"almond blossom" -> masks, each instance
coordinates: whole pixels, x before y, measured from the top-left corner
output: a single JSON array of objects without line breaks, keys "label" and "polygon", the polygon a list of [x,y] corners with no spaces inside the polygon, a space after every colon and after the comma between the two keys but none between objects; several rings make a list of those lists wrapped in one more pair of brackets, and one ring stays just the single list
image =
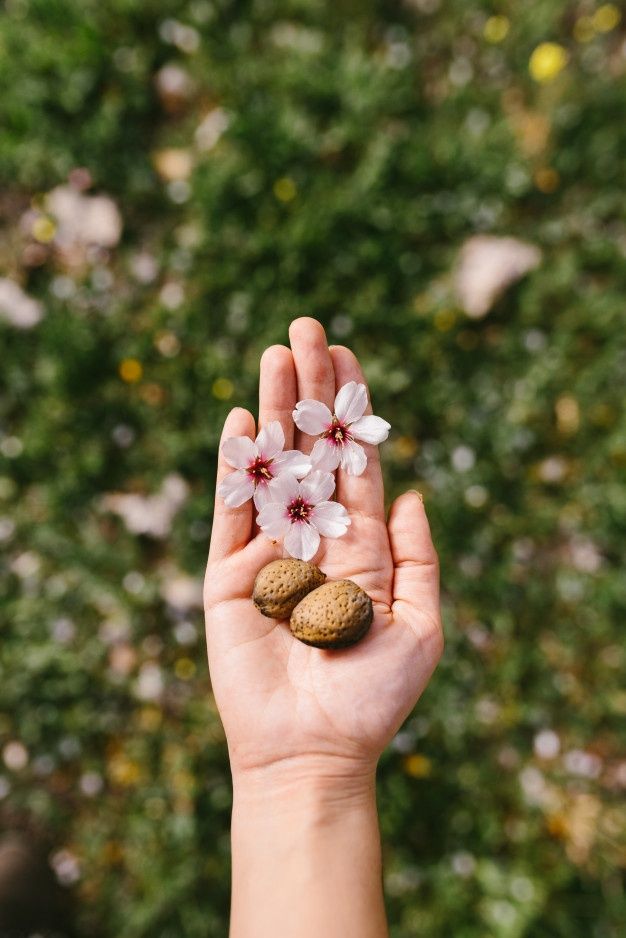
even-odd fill
[{"label": "almond blossom", "polygon": [[314,470],[300,483],[292,473],[284,472],[269,484],[270,498],[260,511],[257,520],[259,527],[270,538],[284,538],[284,548],[293,557],[303,560],[310,560],[318,550],[321,536],[335,538],[342,536],[351,522],[346,509],[341,504],[329,500],[335,488],[335,481],[332,473]]},{"label": "almond blossom", "polygon": [[311,461],[315,469],[333,471],[340,466],[350,475],[358,476],[362,474],[367,464],[367,457],[363,448],[356,440],[376,445],[387,439],[391,424],[374,415],[364,416],[367,405],[367,391],[365,385],[351,381],[344,385],[336,395],[333,414],[324,403],[309,399],[298,402],[293,413],[294,422],[299,429],[307,434],[321,437],[316,442],[311,453]]},{"label": "almond blossom", "polygon": [[272,421],[260,431],[255,441],[245,436],[228,438],[222,445],[221,451],[226,462],[236,470],[225,477],[218,488],[218,494],[230,508],[237,508],[252,497],[258,511],[269,499],[269,483],[280,473],[284,472],[296,478],[303,478],[311,469],[311,459],[295,449],[284,451],[285,439],[283,430],[279,421]]}]

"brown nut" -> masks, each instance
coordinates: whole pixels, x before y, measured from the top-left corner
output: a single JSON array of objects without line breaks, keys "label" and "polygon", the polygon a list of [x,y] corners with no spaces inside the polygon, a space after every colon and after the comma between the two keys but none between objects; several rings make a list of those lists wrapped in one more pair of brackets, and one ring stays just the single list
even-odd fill
[{"label": "brown nut", "polygon": [[373,609],[371,599],[363,590],[350,580],[340,580],[325,583],[312,591],[294,608],[290,620],[290,628],[294,636],[306,644],[321,648],[340,648],[354,644],[364,636],[370,627],[373,617]]},{"label": "brown nut", "polygon": [[326,576],[316,565],[304,561],[293,559],[283,559],[273,561],[263,567],[256,577],[253,590],[253,601],[258,610],[265,616],[278,619],[288,619],[296,605],[310,592],[325,582]]}]

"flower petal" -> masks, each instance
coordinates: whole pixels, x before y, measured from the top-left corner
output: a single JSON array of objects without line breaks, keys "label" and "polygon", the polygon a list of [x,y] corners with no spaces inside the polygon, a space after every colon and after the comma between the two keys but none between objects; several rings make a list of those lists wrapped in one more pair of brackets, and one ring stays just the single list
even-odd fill
[{"label": "flower petal", "polygon": [[320,541],[320,535],[317,529],[313,525],[301,522],[297,522],[292,524],[284,540],[284,546],[287,552],[293,557],[299,559],[308,561],[314,556],[318,549]]},{"label": "flower petal", "polygon": [[379,444],[388,438],[389,433],[391,426],[387,421],[377,416],[370,415],[362,417],[350,425],[350,434],[356,438],[370,444]]},{"label": "flower petal", "polygon": [[301,431],[314,436],[321,434],[332,422],[332,414],[326,405],[321,402],[309,399],[297,403],[292,416],[296,425]]},{"label": "flower petal", "polygon": [[253,463],[258,454],[258,449],[255,442],[247,437],[242,436],[238,437],[231,437],[224,441],[221,448],[222,454],[227,463],[235,468],[240,469],[246,468]]},{"label": "flower petal", "polygon": [[330,472],[326,472],[315,470],[300,483],[300,492],[305,501],[314,505],[320,502],[328,500],[332,494],[335,488],[335,478]]},{"label": "flower petal", "polygon": [[354,380],[344,385],[336,395],[334,407],[335,413],[339,420],[343,423],[349,424],[359,419],[364,413],[367,407],[367,390],[364,384],[357,384]]},{"label": "flower petal", "polygon": [[273,501],[273,497],[270,490],[268,481],[264,481],[262,482],[257,482],[253,497],[254,503],[258,511],[262,509],[264,505]]},{"label": "flower petal", "polygon": [[310,456],[311,463],[314,470],[319,470],[331,472],[338,468],[341,460],[342,446],[330,441],[328,437],[316,441]]},{"label": "flower petal", "polygon": [[223,480],[218,487],[218,494],[224,501],[227,506],[231,508],[237,508],[254,495],[254,481],[244,470],[240,469],[227,475]]},{"label": "flower petal", "polygon": [[288,532],[291,526],[291,522],[284,506],[276,502],[267,502],[261,509],[257,518],[257,522],[263,533],[272,538],[281,538]]},{"label": "flower petal", "polygon": [[325,501],[316,505],[313,511],[312,522],[316,527],[322,536],[327,537],[336,538],[345,534],[347,527],[351,524],[351,520],[344,506],[336,502]]},{"label": "flower petal", "polygon": [[272,501],[279,502],[284,508],[294,499],[298,497],[300,493],[300,484],[292,473],[285,471],[276,476],[269,484]]},{"label": "flower petal", "polygon": [[261,430],[256,439],[259,455],[268,460],[273,458],[283,451],[285,443],[284,431],[279,421],[271,421]]},{"label": "flower petal", "polygon": [[362,474],[366,467],[367,463],[367,457],[363,447],[353,441],[346,441],[343,448],[341,462],[341,467],[349,475],[358,476]]},{"label": "flower petal", "polygon": [[311,470],[312,466],[310,457],[303,454],[297,450],[289,450],[279,454],[272,460],[271,469],[276,475],[283,471],[288,471],[297,478],[301,478],[308,474]]}]

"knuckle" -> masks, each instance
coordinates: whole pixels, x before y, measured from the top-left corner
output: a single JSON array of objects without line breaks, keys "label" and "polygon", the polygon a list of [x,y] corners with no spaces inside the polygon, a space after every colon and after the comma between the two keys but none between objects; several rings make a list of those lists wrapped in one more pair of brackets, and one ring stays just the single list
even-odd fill
[{"label": "knuckle", "polygon": [[324,365],[316,365],[312,364],[309,366],[307,378],[313,384],[318,391],[325,392],[327,383],[329,378],[329,372]]}]

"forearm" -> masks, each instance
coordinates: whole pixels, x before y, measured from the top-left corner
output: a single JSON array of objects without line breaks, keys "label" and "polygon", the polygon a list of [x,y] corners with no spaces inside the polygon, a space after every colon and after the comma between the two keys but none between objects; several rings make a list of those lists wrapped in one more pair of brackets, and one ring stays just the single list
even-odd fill
[{"label": "forearm", "polygon": [[235,778],[232,829],[232,889],[231,938],[350,938],[383,938],[388,934],[382,894],[380,845],[376,807],[374,772],[356,776],[314,771],[308,765],[306,770],[284,772],[267,770]]}]

